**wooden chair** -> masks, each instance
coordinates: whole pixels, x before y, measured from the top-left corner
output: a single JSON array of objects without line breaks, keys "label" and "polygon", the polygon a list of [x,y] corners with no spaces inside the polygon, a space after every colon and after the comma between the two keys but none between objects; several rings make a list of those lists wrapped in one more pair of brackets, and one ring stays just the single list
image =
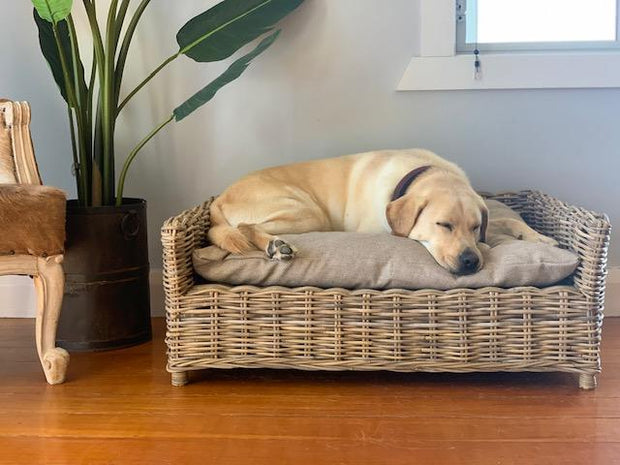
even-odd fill
[{"label": "wooden chair", "polygon": [[[64,192],[42,184],[35,158],[29,129],[30,119],[30,108],[27,103],[0,100],[0,169],[4,167],[0,190],[0,221],[4,223],[0,243],[0,275],[28,275],[33,277],[37,296],[36,337],[37,350],[48,384],[58,384],[64,381],[70,356],[65,349],[55,347],[56,332],[64,291],[64,273],[62,268],[64,240]],[[14,183],[10,182],[10,172],[6,169],[12,161],[13,167]],[[36,207],[34,213],[30,207],[31,203]],[[24,224],[29,216],[31,224]],[[24,232],[18,229],[24,225]],[[20,237],[14,240],[11,235]]]}]

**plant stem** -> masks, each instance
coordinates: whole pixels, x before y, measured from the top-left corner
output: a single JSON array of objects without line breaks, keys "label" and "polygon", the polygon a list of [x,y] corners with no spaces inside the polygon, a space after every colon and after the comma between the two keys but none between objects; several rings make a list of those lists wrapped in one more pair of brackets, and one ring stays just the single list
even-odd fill
[{"label": "plant stem", "polygon": [[[101,33],[97,19],[94,1],[87,0],[83,0],[83,4],[89,21],[93,43],[94,53],[97,65],[93,65],[93,70],[97,70],[100,86],[100,100],[103,87],[105,66],[105,52]],[[103,110],[103,105],[97,107],[97,116],[95,124],[95,134],[97,134],[99,124],[98,123],[102,116]],[[95,136],[93,143],[93,150],[95,153],[95,160],[97,156],[96,153],[103,147],[97,147],[99,142]],[[95,186],[93,183],[93,188],[91,194],[91,198],[95,201],[100,197],[99,193],[95,192]],[[105,151],[102,149],[102,157],[105,158]],[[91,95],[95,91],[91,87]],[[95,174],[93,173],[93,181]],[[91,121],[92,124],[92,116]]]},{"label": "plant stem", "polygon": [[70,15],[67,18],[67,23],[69,31],[69,35],[71,44],[71,57],[73,64],[73,76],[74,84],[76,92],[76,103],[78,108],[82,108],[84,95],[83,93],[84,89],[80,82],[80,79],[78,65],[79,50],[77,42],[77,38],[75,29],[74,24]]},{"label": "plant stem", "polygon": [[163,62],[143,81],[122,101],[117,110],[117,115],[137,92],[143,88],[158,72],[175,59],[180,56],[180,52],[177,52],[169,57]]},{"label": "plant stem", "polygon": [[103,144],[102,140],[101,107],[101,93],[99,92],[97,100],[97,109],[94,124],[93,149],[93,176],[92,180],[93,186],[93,195],[92,193],[93,206],[102,206],[102,201],[103,190],[102,183],[102,173],[101,169],[103,164]]},{"label": "plant stem", "polygon": [[174,113],[170,117],[159,125],[153,130],[131,151],[124,164],[119,179],[116,200],[116,205],[121,207],[122,202],[125,179],[129,168],[138,153],[144,146],[148,142],[162,129],[174,119]]},{"label": "plant stem", "polygon": [[108,205],[112,204],[114,195],[114,121],[116,114],[116,109],[111,107],[114,105],[113,96],[113,79],[115,48],[114,38],[115,30],[115,21],[118,0],[111,0],[108,12],[106,27],[106,42],[103,66],[103,79],[101,82],[101,98],[102,100],[101,113],[103,144],[103,167],[102,171],[103,191],[103,201],[104,205]]},{"label": "plant stem", "polygon": [[88,187],[91,167],[90,160],[90,149],[89,151],[91,131],[88,123],[86,102],[88,93],[85,87],[83,72],[81,65],[77,35],[71,14],[67,19],[71,44],[71,57],[73,64],[74,77],[74,82],[76,93],[76,106],[75,110],[78,133],[77,135],[79,147],[79,163],[76,163],[76,178],[81,185],[81,189],[82,195],[78,195],[82,203],[87,205],[90,204],[90,191]]},{"label": "plant stem", "polygon": [[119,98],[122,79],[127,58],[132,39],[138,24],[146,8],[151,0],[142,0],[133,15],[122,42],[117,61],[115,72],[116,87],[115,90],[115,98],[117,105]]},{"label": "plant stem", "polygon": [[78,158],[75,133],[74,120],[71,107],[67,105],[68,116],[69,122],[71,142],[72,146],[73,164],[73,170],[75,170],[76,182],[78,194],[78,199],[83,199],[84,195],[82,191],[82,184],[77,171],[78,164]]},{"label": "plant stem", "polygon": [[[93,108],[95,96],[95,84],[98,72],[97,47],[93,39],[93,46],[91,70],[89,79],[87,103],[87,123],[91,137],[90,142],[90,148],[91,176],[89,181],[90,201],[90,206],[101,206],[102,189],[101,182],[101,174],[99,166],[102,150],[99,138],[100,134],[100,114],[99,109],[100,91],[97,95],[98,102],[95,116],[93,116]],[[96,0],[91,0],[95,22],[97,25],[96,12]]]},{"label": "plant stem", "polygon": [[[62,43],[59,36],[58,28],[56,23],[52,23],[52,28],[57,49],[58,50],[65,83],[65,87],[69,105],[69,107],[75,109],[75,113],[77,124],[79,151],[82,152],[83,146],[83,140],[81,136],[82,128],[83,128],[76,97],[75,91],[68,68],[67,61]],[[79,181],[78,184],[81,184],[81,189],[84,190],[84,185],[82,177],[79,177]],[[83,198],[79,198],[81,204],[85,203],[87,199]],[[72,124],[72,119],[70,119],[70,123]]]},{"label": "plant stem", "polygon": [[125,18],[130,1],[131,0],[123,0],[122,2],[115,20],[115,28],[114,43],[118,43]]},{"label": "plant stem", "polygon": [[94,3],[89,0],[83,0],[84,7],[89,21],[93,40],[93,44],[97,66],[99,70],[100,81],[101,83],[103,77],[102,75],[104,67],[105,51],[104,52],[103,42],[97,19]]},{"label": "plant stem", "polygon": [[69,105],[73,108],[76,108],[77,105],[74,87],[69,74],[67,63],[67,59],[65,55],[63,47],[61,42],[56,24],[52,24],[52,28],[56,44],[59,54],[63,76],[65,83],[66,91]]},{"label": "plant stem", "polygon": [[[91,152],[91,161],[92,163],[93,143],[93,104],[95,84],[97,72],[97,59],[95,47],[93,42],[92,59],[91,68],[89,78],[89,83],[87,88],[86,119],[86,123],[89,129],[89,133],[91,134],[90,146]],[[94,6],[94,0],[93,1]],[[91,181],[92,184],[92,178]]]},{"label": "plant stem", "polygon": [[[92,144],[93,140],[92,136],[93,130],[93,106],[94,92],[95,82],[97,70],[97,61],[95,56],[94,47],[93,48],[93,56],[90,75],[89,79],[89,83],[87,89],[87,106],[86,113],[87,125],[89,129],[91,136],[91,155],[93,149]],[[91,157],[92,160],[92,154]]]}]

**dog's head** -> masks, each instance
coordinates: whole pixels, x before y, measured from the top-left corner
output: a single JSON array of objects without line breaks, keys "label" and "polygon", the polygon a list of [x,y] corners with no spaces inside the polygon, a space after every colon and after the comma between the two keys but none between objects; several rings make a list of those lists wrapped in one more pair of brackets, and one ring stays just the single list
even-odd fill
[{"label": "dog's head", "polygon": [[484,241],[488,222],[488,210],[483,200],[469,185],[466,181],[450,176],[437,177],[429,175],[402,197],[389,203],[386,210],[387,220],[394,234],[416,240],[422,243],[440,265],[455,274],[463,275],[477,272],[483,265],[483,257],[477,244]]}]

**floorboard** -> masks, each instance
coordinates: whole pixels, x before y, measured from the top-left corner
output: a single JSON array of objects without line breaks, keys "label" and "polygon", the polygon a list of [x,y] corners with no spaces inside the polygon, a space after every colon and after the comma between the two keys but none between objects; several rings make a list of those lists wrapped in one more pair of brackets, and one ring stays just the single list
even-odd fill
[{"label": "floorboard", "polygon": [[361,373],[339,373],[266,370],[218,370],[195,373],[190,385],[174,389],[165,370],[164,320],[153,319],[154,342],[127,349],[94,353],[73,353],[67,383],[57,386],[46,385],[34,348],[34,321],[0,318],[0,463],[5,464],[253,464],[469,464],[620,464],[620,318],[608,318],[603,325],[603,369],[597,391],[579,391],[575,375],[556,373],[415,374],[379,372]]}]

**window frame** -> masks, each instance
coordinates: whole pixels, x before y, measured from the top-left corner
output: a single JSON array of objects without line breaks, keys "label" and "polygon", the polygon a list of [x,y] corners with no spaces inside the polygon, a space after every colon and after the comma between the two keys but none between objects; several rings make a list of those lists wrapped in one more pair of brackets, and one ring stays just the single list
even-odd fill
[{"label": "window frame", "polygon": [[[568,41],[546,42],[516,42],[478,43],[477,47],[480,52],[529,52],[552,51],[599,51],[620,50],[620,0],[616,0],[616,41]],[[466,39],[467,31],[467,25],[470,20],[468,16],[469,11],[477,12],[477,0],[456,0],[456,53],[472,53],[476,47],[476,43],[468,43]]]}]

